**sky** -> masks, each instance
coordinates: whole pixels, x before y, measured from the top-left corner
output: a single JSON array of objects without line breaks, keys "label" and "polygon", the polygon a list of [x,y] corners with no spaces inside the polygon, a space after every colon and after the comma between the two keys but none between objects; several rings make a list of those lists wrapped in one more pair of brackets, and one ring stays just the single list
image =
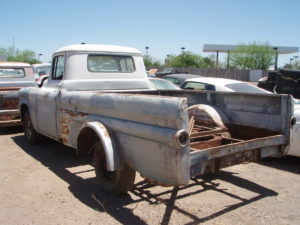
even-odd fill
[{"label": "sky", "polygon": [[[45,0],[0,0],[1,19],[0,48],[11,47],[14,39],[15,48],[22,50],[32,50],[37,54],[41,53],[40,61],[50,62],[52,53],[62,46],[81,43],[121,45],[136,48],[145,54],[145,46],[149,47],[148,54],[162,62],[168,54],[180,54],[182,46],[188,51],[208,57],[208,53],[202,53],[203,44],[237,44],[255,42],[268,42],[272,45],[295,47],[300,47],[300,0],[153,0],[149,1],[145,0]],[[279,65],[282,66],[294,56],[300,55],[300,53],[279,56]],[[220,58],[225,57],[223,53]]]}]

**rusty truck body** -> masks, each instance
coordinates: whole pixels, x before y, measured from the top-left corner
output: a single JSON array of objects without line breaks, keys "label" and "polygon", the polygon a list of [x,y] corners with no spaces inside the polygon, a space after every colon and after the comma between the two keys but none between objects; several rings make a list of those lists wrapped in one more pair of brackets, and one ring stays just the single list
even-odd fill
[{"label": "rusty truck body", "polygon": [[20,125],[21,121],[19,111],[19,102],[18,93],[19,89],[23,87],[36,86],[34,79],[33,71],[32,66],[26,63],[14,62],[0,62],[0,127]]},{"label": "rusty truck body", "polygon": [[135,49],[124,47],[101,45],[74,45],[61,48],[53,54],[52,69],[48,82],[40,88],[35,87],[21,89],[19,93],[20,99],[20,109],[26,136],[30,143],[37,143],[40,139],[40,133],[75,149],[78,154],[93,154],[93,162],[98,180],[102,189],[115,194],[120,194],[129,190],[133,184],[136,171],[146,178],[162,185],[187,185],[191,177],[217,172],[219,169],[244,162],[260,160],[265,157],[275,157],[284,155],[289,143],[290,121],[293,107],[290,96],[284,95],[246,94],[208,91],[170,90],[159,91],[152,89],[148,81],[141,53]]}]

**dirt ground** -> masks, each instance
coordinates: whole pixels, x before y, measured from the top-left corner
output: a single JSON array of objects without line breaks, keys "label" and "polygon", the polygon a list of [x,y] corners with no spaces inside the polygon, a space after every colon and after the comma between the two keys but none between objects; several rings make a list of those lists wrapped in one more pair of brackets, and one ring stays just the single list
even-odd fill
[{"label": "dirt ground", "polygon": [[0,159],[0,224],[6,225],[33,224],[41,225],[72,224],[80,225],[107,224],[228,224],[300,224],[300,158],[275,159],[267,160],[259,164],[252,163],[235,166],[221,171],[217,176],[191,180],[190,185],[183,187],[161,187],[150,184],[137,175],[134,187],[127,195],[120,197],[111,196],[100,190],[95,179],[93,168],[84,164],[83,160],[77,157],[74,151],[55,142],[49,142],[34,146],[28,145],[20,128],[0,129]]}]

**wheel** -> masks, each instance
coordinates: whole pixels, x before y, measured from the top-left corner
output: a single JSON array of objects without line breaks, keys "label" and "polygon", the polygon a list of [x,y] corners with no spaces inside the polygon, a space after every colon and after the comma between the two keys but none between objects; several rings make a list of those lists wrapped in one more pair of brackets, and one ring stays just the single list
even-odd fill
[{"label": "wheel", "polygon": [[35,130],[32,124],[32,122],[30,116],[29,111],[27,110],[24,115],[23,124],[24,122],[24,133],[26,137],[28,142],[31,144],[36,144],[41,142],[41,135],[37,132]]},{"label": "wheel", "polygon": [[128,167],[125,163],[123,168],[112,172],[107,170],[106,159],[104,151],[100,141],[97,141],[97,143],[94,150],[93,160],[97,179],[98,179],[100,186],[104,191],[117,195],[125,194],[128,190],[129,191],[134,183],[135,177],[135,171],[129,167]]}]

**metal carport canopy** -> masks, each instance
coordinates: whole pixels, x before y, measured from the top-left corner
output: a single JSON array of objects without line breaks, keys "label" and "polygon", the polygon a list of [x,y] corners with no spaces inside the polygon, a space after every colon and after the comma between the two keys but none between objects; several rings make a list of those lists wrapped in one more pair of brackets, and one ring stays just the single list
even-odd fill
[{"label": "metal carport canopy", "polygon": [[[228,54],[227,61],[227,68],[229,68],[229,55],[230,51],[233,51],[237,49],[240,45],[228,45],[210,44],[204,44],[203,47],[203,52],[216,52],[216,65],[218,69],[219,59],[219,53],[226,53]],[[275,46],[270,46],[276,51],[275,62],[275,70],[277,70],[278,59],[278,55],[281,54],[285,54],[296,53],[300,50],[299,49],[298,47],[293,47]]]},{"label": "metal carport canopy", "polygon": [[[229,45],[211,44],[204,44],[203,47],[203,52],[214,52],[227,53],[231,51],[235,50],[241,45]],[[300,50],[299,49],[298,47],[293,47],[275,46],[270,46],[274,49],[278,48],[277,49],[277,53],[280,54],[285,54],[296,53]]]}]

